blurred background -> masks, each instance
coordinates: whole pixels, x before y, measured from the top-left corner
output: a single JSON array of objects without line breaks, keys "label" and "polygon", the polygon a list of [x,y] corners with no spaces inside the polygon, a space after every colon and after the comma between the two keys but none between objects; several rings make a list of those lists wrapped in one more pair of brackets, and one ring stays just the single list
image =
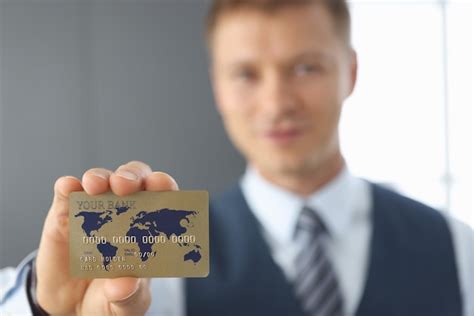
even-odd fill
[{"label": "blurred background", "polygon": [[[79,176],[90,167],[102,166],[113,169],[130,160],[141,160],[174,176],[182,189],[208,189],[213,196],[236,180],[245,168],[244,162],[228,141],[214,107],[207,71],[207,59],[203,39],[203,21],[209,2],[203,0],[0,0],[0,267],[15,265],[28,253],[37,247],[44,219],[50,205],[54,180],[61,175]],[[398,1],[394,0],[360,1],[350,1],[353,18],[353,41],[359,57],[359,80],[354,95],[346,102],[341,127],[343,151],[350,168],[355,174],[387,185],[452,215],[474,227],[472,168],[473,135],[472,130],[472,1]]]}]

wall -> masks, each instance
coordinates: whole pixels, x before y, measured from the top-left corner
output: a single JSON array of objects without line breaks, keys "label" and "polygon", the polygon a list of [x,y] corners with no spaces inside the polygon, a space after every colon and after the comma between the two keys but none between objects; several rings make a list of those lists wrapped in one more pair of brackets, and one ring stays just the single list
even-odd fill
[{"label": "wall", "polygon": [[244,168],[244,162],[227,140],[214,106],[207,74],[207,61],[202,35],[203,19],[207,6],[205,1],[158,1],[11,0],[0,0],[0,267],[17,264],[22,257],[37,247],[43,222],[52,198],[52,187],[57,177],[68,174],[80,177],[84,171],[91,167],[101,166],[113,169],[130,160],[141,160],[150,164],[154,169],[166,171],[176,178],[182,189],[207,189],[214,195],[236,179]]}]

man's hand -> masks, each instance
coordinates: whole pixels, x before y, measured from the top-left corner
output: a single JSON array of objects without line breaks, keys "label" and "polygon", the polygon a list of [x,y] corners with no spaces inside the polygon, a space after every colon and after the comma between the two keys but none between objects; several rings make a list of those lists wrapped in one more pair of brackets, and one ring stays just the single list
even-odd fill
[{"label": "man's hand", "polygon": [[82,178],[82,184],[79,179],[72,177],[62,177],[57,180],[54,187],[54,198],[44,225],[36,263],[37,279],[37,301],[44,310],[53,315],[112,315],[116,316],[129,315],[144,315],[151,302],[151,298],[148,279],[125,278],[86,280],[77,279],[70,276],[69,271],[69,193],[76,191],[84,191],[91,196],[111,191],[117,195],[122,196],[143,190],[152,191],[178,190],[178,186],[173,178],[165,173],[153,172],[149,166],[141,162],[133,161],[119,167],[115,172],[105,169],[97,168],[86,171]]}]

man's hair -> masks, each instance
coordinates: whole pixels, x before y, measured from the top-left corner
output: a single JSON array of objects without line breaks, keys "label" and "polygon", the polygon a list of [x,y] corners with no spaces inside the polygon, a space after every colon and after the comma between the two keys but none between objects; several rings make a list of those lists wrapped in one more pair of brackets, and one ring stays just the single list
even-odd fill
[{"label": "man's hair", "polygon": [[247,9],[256,10],[261,12],[270,14],[285,7],[289,7],[301,5],[306,5],[316,3],[323,5],[332,16],[336,32],[347,45],[351,47],[351,21],[350,14],[346,0],[212,0],[211,6],[207,16],[206,31],[206,36],[208,43],[211,43],[213,34],[219,19],[224,13],[239,9]]}]

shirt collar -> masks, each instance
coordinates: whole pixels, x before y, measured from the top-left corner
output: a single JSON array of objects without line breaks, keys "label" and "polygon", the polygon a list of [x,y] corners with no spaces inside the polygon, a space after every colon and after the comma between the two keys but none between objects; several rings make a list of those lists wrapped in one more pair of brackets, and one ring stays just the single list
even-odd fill
[{"label": "shirt collar", "polygon": [[360,180],[351,175],[346,167],[333,179],[323,187],[308,197],[304,198],[281,188],[267,181],[252,167],[248,167],[241,181],[242,190],[249,206],[268,234],[276,241],[282,244],[291,243],[301,208],[305,205],[315,210],[325,224],[329,234],[333,238],[337,238],[345,233],[357,208],[354,197],[360,190]]}]

